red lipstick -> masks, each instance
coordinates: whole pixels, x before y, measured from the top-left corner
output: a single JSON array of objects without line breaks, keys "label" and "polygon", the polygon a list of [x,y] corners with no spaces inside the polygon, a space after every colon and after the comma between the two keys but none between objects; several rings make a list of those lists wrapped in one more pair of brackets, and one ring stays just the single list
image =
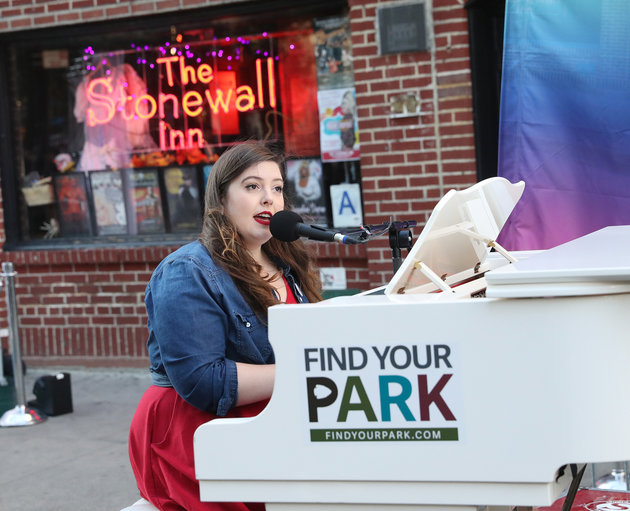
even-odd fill
[{"label": "red lipstick", "polygon": [[254,216],[254,220],[259,223],[266,226],[270,225],[270,221],[272,216],[272,213],[268,211],[263,211]]}]

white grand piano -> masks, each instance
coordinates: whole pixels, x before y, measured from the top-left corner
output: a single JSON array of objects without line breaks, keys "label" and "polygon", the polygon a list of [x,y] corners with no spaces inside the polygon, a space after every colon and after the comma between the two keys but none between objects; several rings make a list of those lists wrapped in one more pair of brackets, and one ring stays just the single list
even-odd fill
[{"label": "white grand piano", "polygon": [[525,186],[494,177],[461,192],[450,191],[442,199],[395,276],[383,290],[306,305],[280,305],[269,309],[270,337],[278,361],[274,393],[266,409],[254,418],[214,420],[200,427],[195,434],[195,463],[202,501],[266,501],[268,510],[459,510],[551,505],[570,484],[570,470],[558,471],[565,464],[630,460],[630,407],[626,401],[630,384],[630,226],[612,226],[544,252],[508,253],[494,241]]}]

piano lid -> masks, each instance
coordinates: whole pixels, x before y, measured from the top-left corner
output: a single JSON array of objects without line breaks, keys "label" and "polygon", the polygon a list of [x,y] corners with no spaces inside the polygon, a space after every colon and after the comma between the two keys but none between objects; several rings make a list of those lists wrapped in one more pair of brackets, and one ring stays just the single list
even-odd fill
[{"label": "piano lid", "polygon": [[[439,289],[448,292],[452,290],[442,282],[449,282],[449,277],[460,275],[462,279],[466,277],[466,273],[472,274],[486,270],[483,266],[490,251],[489,242],[494,242],[507,219],[523,193],[525,183],[521,181],[514,184],[501,177],[494,177],[482,181],[464,190],[459,191],[451,190],[438,202],[420,235],[399,269],[385,289],[385,295],[430,292]],[[501,250],[504,256],[509,259],[508,255]]]},{"label": "piano lid", "polygon": [[624,293],[630,292],[630,226],[610,226],[536,254],[510,265],[506,265],[485,273],[485,279],[487,284],[486,297],[514,297],[570,296]]}]

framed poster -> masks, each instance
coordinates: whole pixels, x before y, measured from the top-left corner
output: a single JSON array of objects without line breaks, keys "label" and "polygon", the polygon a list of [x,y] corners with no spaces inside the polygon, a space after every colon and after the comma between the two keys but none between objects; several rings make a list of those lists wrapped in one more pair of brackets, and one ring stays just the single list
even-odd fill
[{"label": "framed poster", "polygon": [[122,234],[127,234],[127,220],[122,176],[120,172],[114,171],[92,171],[89,175],[92,193],[94,215],[97,235]]},{"label": "framed poster", "polygon": [[169,167],[164,170],[164,177],[170,226],[172,232],[192,231],[200,229],[202,220],[200,196],[198,176],[196,167],[183,167]]},{"label": "framed poster", "polygon": [[314,224],[327,225],[326,214],[326,206],[323,183],[323,179],[322,164],[320,158],[306,158],[302,159],[287,160],[287,180],[290,188],[293,205],[292,210],[299,214],[305,222]]},{"label": "framed poster", "polygon": [[356,110],[355,89],[353,88],[318,91],[318,103],[320,122],[320,141],[322,161],[344,161],[360,159],[358,125]]},{"label": "framed poster", "polygon": [[144,169],[138,170],[128,169],[127,174],[127,200],[129,215],[129,234],[165,233],[165,225],[157,169]]},{"label": "framed poster", "polygon": [[59,175],[55,176],[54,181],[55,194],[59,208],[60,225],[63,236],[91,236],[91,224],[88,199],[87,194],[86,177],[83,173],[73,172],[74,173]]}]

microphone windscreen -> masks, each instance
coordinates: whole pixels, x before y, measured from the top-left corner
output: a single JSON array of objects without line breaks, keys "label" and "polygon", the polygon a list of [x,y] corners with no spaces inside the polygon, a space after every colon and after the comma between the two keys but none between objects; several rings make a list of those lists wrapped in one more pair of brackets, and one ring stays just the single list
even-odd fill
[{"label": "microphone windscreen", "polygon": [[273,237],[281,241],[290,242],[297,240],[299,236],[296,232],[296,226],[298,223],[302,223],[302,218],[295,212],[288,210],[282,210],[273,215],[270,222],[270,231]]}]

